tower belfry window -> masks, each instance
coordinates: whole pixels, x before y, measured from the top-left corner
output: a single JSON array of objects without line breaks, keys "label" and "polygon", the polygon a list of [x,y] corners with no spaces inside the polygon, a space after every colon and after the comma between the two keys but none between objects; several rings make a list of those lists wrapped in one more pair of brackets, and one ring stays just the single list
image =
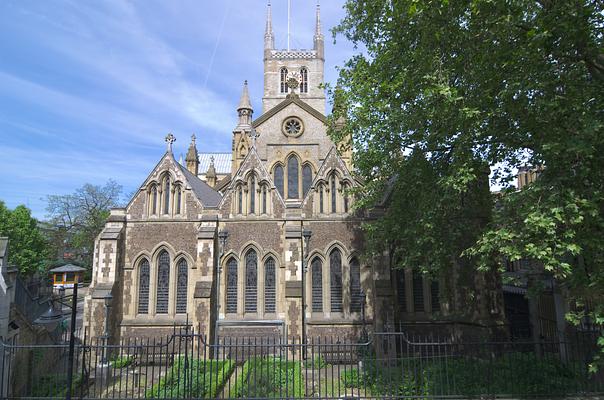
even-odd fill
[{"label": "tower belfry window", "polygon": [[288,93],[288,89],[287,80],[288,71],[287,68],[281,68],[280,73],[280,93]]},{"label": "tower belfry window", "polygon": [[303,67],[300,71],[300,93],[308,93],[308,72],[307,68]]}]

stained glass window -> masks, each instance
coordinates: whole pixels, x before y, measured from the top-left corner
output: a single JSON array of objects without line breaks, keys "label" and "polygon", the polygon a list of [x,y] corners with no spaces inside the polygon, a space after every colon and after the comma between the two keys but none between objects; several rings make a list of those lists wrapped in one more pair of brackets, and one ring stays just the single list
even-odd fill
[{"label": "stained glass window", "polygon": [[238,279],[237,266],[237,262],[234,258],[230,258],[227,264],[226,291],[226,313],[237,313],[237,283]]},{"label": "stained glass window", "polygon": [[188,277],[188,267],[186,259],[181,259],[178,264],[177,271],[177,281],[176,304],[176,313],[187,313],[187,299]]},{"label": "stained glass window", "polygon": [[287,80],[288,71],[287,68],[281,68],[280,73],[280,92],[283,93],[288,93],[288,89]]},{"label": "stained glass window", "polygon": [[246,255],[245,262],[246,260],[246,271],[245,294],[245,312],[250,312],[252,313],[257,311],[257,253],[253,250],[249,250]]},{"label": "stained glass window", "polygon": [[149,302],[150,271],[150,266],[148,260],[145,259],[141,261],[139,268],[139,277],[138,300],[138,314],[148,314]]},{"label": "stained glass window", "polygon": [[351,298],[350,309],[351,312],[361,312],[362,304],[361,288],[360,269],[360,265],[358,260],[355,258],[350,261],[350,294]]},{"label": "stained glass window", "polygon": [[159,255],[158,260],[157,290],[156,299],[156,314],[168,314],[169,285],[169,280],[170,264],[169,255],[166,251],[162,251]]},{"label": "stained glass window", "polygon": [[307,68],[303,67],[300,71],[300,93],[308,93],[308,72]]},{"label": "stained glass window", "polygon": [[413,296],[414,312],[423,312],[424,310],[423,281],[422,273],[418,270],[413,270]]},{"label": "stained glass window", "polygon": [[284,196],[284,175],[283,166],[279,165],[275,167],[274,174],[274,178],[275,186],[283,198]]},{"label": "stained glass window", "polygon": [[287,171],[288,175],[287,179],[288,185],[288,198],[294,199],[299,197],[298,179],[299,175],[299,165],[297,157],[292,155],[288,160]]},{"label": "stained glass window", "polygon": [[276,309],[276,279],[275,262],[272,257],[267,259],[265,263],[265,286],[264,290],[265,302],[265,313],[275,313]]},{"label": "stained glass window", "polygon": [[334,249],[330,255],[330,277],[331,299],[331,312],[343,312],[342,299],[343,295],[342,272],[342,264],[341,253],[338,249]]},{"label": "stained glass window", "polygon": [[267,188],[264,186],[262,190],[262,213],[265,214],[267,213]]},{"label": "stained glass window", "polygon": [[322,262],[320,258],[316,257],[311,262],[312,305],[312,312],[323,312],[323,298],[322,275]]},{"label": "stained glass window", "polygon": [[440,296],[439,283],[436,279],[431,282],[431,308],[432,312],[439,312],[440,310]]},{"label": "stained glass window", "polygon": [[312,171],[311,167],[307,164],[305,165],[304,165],[302,170],[303,192],[303,196],[306,196],[312,184]]},{"label": "stained glass window", "polygon": [[170,182],[168,178],[165,179],[164,190],[164,214],[169,214],[170,196]]}]

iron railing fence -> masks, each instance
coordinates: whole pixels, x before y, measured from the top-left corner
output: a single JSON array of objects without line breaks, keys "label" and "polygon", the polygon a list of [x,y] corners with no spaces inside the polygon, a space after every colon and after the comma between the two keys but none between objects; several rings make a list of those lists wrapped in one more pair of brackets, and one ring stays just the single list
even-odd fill
[{"label": "iron railing fence", "polygon": [[[357,398],[372,399],[493,397],[553,397],[604,393],[604,373],[589,373],[588,367],[599,350],[596,344],[597,334],[574,336],[565,342],[460,342],[451,337],[419,337],[400,332],[373,333],[366,340],[358,341],[335,337],[309,338],[307,343],[301,343],[299,337],[286,340],[282,337],[222,338],[216,343],[209,343],[205,337],[187,328],[175,329],[171,335],[157,338],[129,338],[113,344],[106,344],[106,338],[84,338],[76,344],[72,398],[93,399],[267,399],[320,398],[324,399]],[[3,344],[0,349],[0,394],[7,399],[64,399],[67,391],[68,344],[25,346]]]}]

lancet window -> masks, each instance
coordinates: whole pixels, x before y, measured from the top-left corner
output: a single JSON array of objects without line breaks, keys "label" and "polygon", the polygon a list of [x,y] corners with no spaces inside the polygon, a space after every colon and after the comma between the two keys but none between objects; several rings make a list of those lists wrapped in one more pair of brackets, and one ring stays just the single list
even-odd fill
[{"label": "lancet window", "polygon": [[274,170],[274,182],[277,189],[283,198],[284,198],[284,173],[283,168],[281,165],[277,165]]},{"label": "lancet window", "polygon": [[150,267],[148,259],[143,259],[139,265],[139,276],[138,299],[138,314],[148,314],[149,308],[149,300],[150,278]]},{"label": "lancet window", "polygon": [[169,254],[165,250],[160,253],[158,258],[157,281],[156,304],[156,314],[167,314],[168,312],[169,286],[170,262]]},{"label": "lancet window", "polygon": [[306,67],[302,67],[300,71],[300,93],[308,93],[308,71]]},{"label": "lancet window", "polygon": [[271,257],[266,260],[264,264],[265,268],[264,275],[265,273],[264,279],[265,283],[264,290],[264,301],[265,313],[276,313],[276,274],[275,263],[274,259]]},{"label": "lancet window", "polygon": [[283,93],[288,93],[288,89],[287,80],[288,71],[287,68],[281,68],[280,73],[280,92]]},{"label": "lancet window", "polygon": [[167,176],[164,181],[164,192],[163,213],[165,214],[169,214],[170,212],[170,180]]},{"label": "lancet window", "polygon": [[309,164],[305,164],[303,167],[302,172],[302,181],[303,193],[303,197],[305,197],[308,192],[309,191],[312,184],[312,169]]},{"label": "lancet window", "polygon": [[237,266],[237,261],[232,257],[227,263],[226,290],[226,313],[237,313],[237,283],[238,279]]},{"label": "lancet window", "polygon": [[405,270],[397,269],[395,272],[396,281],[397,295],[397,302],[399,307],[401,311],[405,312],[407,303],[406,299],[405,276]]},{"label": "lancet window", "polygon": [[419,270],[414,269],[412,275],[413,297],[414,312],[421,312],[425,311],[424,302],[423,277]]},{"label": "lancet window", "polygon": [[439,283],[436,279],[431,282],[431,311],[434,312],[439,312],[440,310],[440,292]]},{"label": "lancet window", "polygon": [[343,298],[342,269],[342,258],[341,253],[339,249],[334,249],[330,255],[330,278],[331,300],[331,312],[342,312],[343,310],[342,302]]},{"label": "lancet window", "polygon": [[177,269],[177,280],[176,303],[176,313],[187,313],[187,300],[188,278],[188,267],[186,259],[182,259],[178,262]]},{"label": "lancet window", "polygon": [[257,311],[257,285],[258,281],[257,254],[255,250],[252,249],[247,252],[245,259],[245,267],[246,265],[245,274],[245,312],[254,313]]},{"label": "lancet window", "polygon": [[362,304],[361,282],[360,271],[360,265],[358,260],[355,258],[350,261],[350,312],[361,312]]},{"label": "lancet window", "polygon": [[299,177],[299,165],[298,158],[293,155],[289,157],[287,164],[288,180],[287,178],[288,186],[288,198],[293,199],[297,199],[299,196],[299,181],[298,183]]},{"label": "lancet window", "polygon": [[312,312],[323,312],[323,290],[322,267],[322,262],[319,257],[315,257],[311,263],[311,275],[312,295],[311,299],[312,303]]}]

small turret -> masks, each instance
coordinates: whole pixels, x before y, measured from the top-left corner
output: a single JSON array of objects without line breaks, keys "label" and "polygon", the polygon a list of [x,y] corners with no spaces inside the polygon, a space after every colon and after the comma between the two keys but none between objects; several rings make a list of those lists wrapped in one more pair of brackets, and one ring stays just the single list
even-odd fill
[{"label": "small turret", "polygon": [[186,157],[185,162],[186,160],[186,166],[187,170],[196,176],[198,175],[199,162],[197,149],[196,148],[196,139],[195,135],[191,135],[191,141]]},{"label": "small turret", "polygon": [[238,124],[235,130],[237,131],[241,130],[248,131],[251,129],[252,118],[253,110],[250,99],[247,79],[244,84],[240,101],[237,110],[239,119]]},{"label": "small turret", "polygon": [[214,158],[212,155],[210,158],[210,164],[206,173],[206,181],[211,187],[215,187],[217,182],[217,176],[214,163]]}]

